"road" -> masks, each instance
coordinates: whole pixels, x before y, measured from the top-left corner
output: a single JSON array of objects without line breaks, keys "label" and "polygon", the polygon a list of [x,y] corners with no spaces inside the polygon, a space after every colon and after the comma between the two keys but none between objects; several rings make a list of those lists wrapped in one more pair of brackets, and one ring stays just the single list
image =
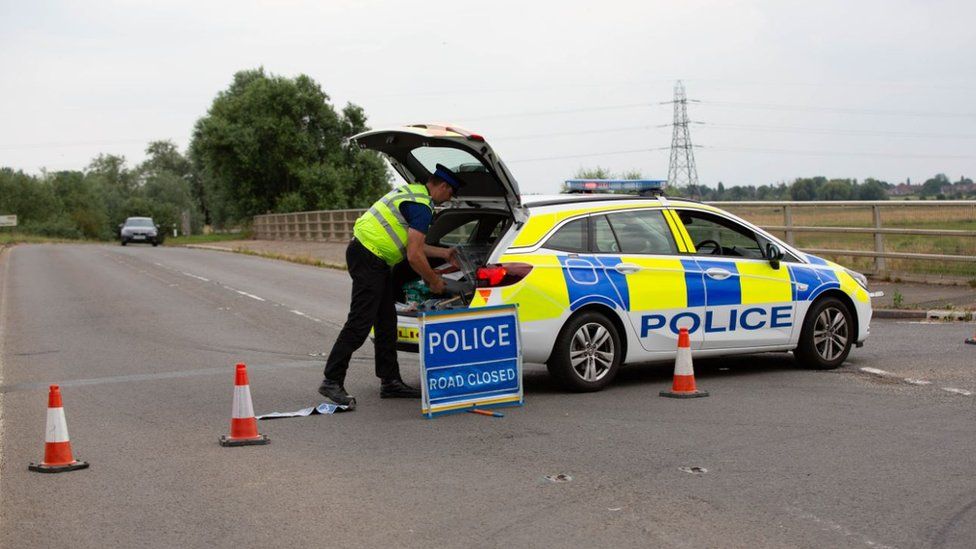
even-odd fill
[{"label": "road", "polygon": [[[976,536],[976,400],[947,390],[976,391],[976,347],[962,344],[974,325],[874,321],[871,339],[839,370],[824,372],[796,369],[788,353],[695,362],[698,384],[712,393],[708,399],[674,400],[656,396],[671,381],[669,365],[627,367],[612,387],[597,394],[564,395],[539,365],[526,366],[526,405],[499,419],[464,414],[424,421],[417,401],[379,400],[369,345],[356,355],[346,386],[360,401],[355,413],[258,422],[273,443],[265,447],[221,448],[216,439],[229,428],[234,363],[247,362],[257,413],[294,410],[322,401],[316,392],[324,359],[347,310],[349,281],[346,273],[233,254],[188,249],[86,245],[43,245],[9,248],[0,258],[0,547],[502,547],[972,547]],[[47,384],[61,383],[75,457],[92,462],[89,470],[57,475],[30,474],[25,465],[42,457]],[[420,374],[414,355],[400,354],[404,378],[415,383]],[[567,473],[572,480],[554,484],[543,477]],[[904,378],[931,382],[916,386]]]}]

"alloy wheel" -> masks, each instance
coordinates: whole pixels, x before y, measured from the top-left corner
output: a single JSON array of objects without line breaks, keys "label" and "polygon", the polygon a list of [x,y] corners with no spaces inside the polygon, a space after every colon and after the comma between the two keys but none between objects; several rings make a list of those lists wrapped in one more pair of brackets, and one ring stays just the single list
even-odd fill
[{"label": "alloy wheel", "polygon": [[590,382],[600,381],[610,370],[614,361],[614,343],[610,333],[602,324],[592,322],[581,325],[572,338],[569,356],[572,368],[579,377],[585,381]]}]

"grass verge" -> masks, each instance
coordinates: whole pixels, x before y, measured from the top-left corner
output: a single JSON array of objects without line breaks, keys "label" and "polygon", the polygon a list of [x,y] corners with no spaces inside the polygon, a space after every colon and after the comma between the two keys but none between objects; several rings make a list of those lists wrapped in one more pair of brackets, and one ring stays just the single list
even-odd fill
[{"label": "grass verge", "polygon": [[233,248],[233,252],[248,255],[284,261],[311,266],[341,270],[347,270],[346,265],[328,262],[309,256],[295,256],[277,253],[252,250],[241,247]]},{"label": "grass verge", "polygon": [[23,244],[50,243],[68,243],[95,242],[90,240],[57,238],[21,233],[0,231],[0,244],[6,245]]},{"label": "grass verge", "polygon": [[189,244],[204,244],[221,242],[225,241],[246,240],[251,238],[251,232],[239,232],[237,233],[218,233],[203,235],[192,235],[166,238],[163,242],[163,246],[181,246]]}]

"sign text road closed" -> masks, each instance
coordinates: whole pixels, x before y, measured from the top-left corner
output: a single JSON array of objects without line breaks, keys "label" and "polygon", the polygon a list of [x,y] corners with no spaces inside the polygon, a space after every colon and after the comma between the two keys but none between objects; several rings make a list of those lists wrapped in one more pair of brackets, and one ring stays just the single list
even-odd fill
[{"label": "sign text road closed", "polygon": [[9,226],[17,226],[17,215],[0,215],[0,227]]},{"label": "sign text road closed", "polygon": [[428,417],[444,413],[460,411],[476,407],[510,406],[522,404],[522,377],[520,341],[516,309],[513,305],[454,311],[426,313],[420,316],[420,342],[421,372],[423,398],[422,411]]}]

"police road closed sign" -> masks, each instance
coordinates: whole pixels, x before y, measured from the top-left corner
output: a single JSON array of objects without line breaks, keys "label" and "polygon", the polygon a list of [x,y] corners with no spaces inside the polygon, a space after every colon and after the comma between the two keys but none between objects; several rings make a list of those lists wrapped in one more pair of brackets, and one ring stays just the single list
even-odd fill
[{"label": "police road closed sign", "polygon": [[427,417],[475,408],[521,405],[523,401],[521,350],[516,306],[511,305],[454,311],[441,311],[420,314],[420,354],[422,389],[422,412]]},{"label": "police road closed sign", "polygon": [[17,215],[0,215],[0,227],[9,226],[17,226]]}]

